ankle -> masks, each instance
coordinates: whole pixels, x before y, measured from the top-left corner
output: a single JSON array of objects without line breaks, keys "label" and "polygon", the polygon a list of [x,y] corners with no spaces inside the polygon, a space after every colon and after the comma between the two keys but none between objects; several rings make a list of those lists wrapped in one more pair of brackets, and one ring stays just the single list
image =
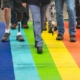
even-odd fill
[{"label": "ankle", "polygon": [[10,31],[11,30],[7,29],[6,28],[5,33],[10,33]]},{"label": "ankle", "polygon": [[22,32],[19,32],[18,31],[17,36],[22,34],[20,33]]}]

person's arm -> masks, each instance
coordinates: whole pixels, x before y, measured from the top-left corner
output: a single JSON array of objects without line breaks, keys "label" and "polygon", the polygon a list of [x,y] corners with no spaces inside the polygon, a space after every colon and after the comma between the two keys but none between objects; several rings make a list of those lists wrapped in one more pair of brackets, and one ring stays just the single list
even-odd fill
[{"label": "person's arm", "polygon": [[22,0],[22,4],[26,9],[27,4],[27,0]]},{"label": "person's arm", "polygon": [[26,9],[27,4],[28,3],[22,3],[22,4]]}]

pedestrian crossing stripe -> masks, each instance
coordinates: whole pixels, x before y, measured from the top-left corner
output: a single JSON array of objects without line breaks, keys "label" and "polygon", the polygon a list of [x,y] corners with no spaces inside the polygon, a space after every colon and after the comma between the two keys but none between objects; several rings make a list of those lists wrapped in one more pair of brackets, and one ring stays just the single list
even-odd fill
[{"label": "pedestrian crossing stripe", "polygon": [[[77,40],[77,42],[73,43],[72,44],[69,40],[69,36],[67,27],[66,28],[64,36],[64,40],[62,41],[58,41],[56,40],[57,32],[54,33],[54,35],[48,33],[48,31],[44,31],[42,34],[43,42],[43,54],[37,54],[37,51],[35,47],[34,46],[34,41],[33,26],[32,22],[29,22],[29,29],[21,29],[21,32],[25,40],[25,42],[20,42],[16,41],[17,28],[16,30],[11,30],[11,33],[10,38],[8,42],[4,43],[0,41],[0,80],[33,80],[80,80],[80,61],[79,63],[80,55],[80,49],[79,51],[80,45],[80,30],[77,30],[76,34]],[[5,26],[3,22],[1,22],[0,25],[0,38],[1,40],[2,36],[4,33]],[[66,21],[65,26],[67,26],[68,26],[67,22]]]}]

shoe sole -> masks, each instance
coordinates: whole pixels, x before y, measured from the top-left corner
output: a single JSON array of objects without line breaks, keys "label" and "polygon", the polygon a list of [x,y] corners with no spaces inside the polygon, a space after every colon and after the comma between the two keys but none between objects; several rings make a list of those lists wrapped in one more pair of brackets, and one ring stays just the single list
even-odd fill
[{"label": "shoe sole", "polygon": [[57,39],[57,38],[55,39],[60,41],[64,39],[63,38],[61,39]]},{"label": "shoe sole", "polygon": [[9,39],[5,40],[0,40],[3,42],[7,42],[8,40]]},{"label": "shoe sole", "polygon": [[30,27],[23,27],[21,28],[27,29]]},{"label": "shoe sole", "polygon": [[78,29],[80,29],[80,27],[75,27]]},{"label": "shoe sole", "polygon": [[22,39],[24,40],[15,39],[20,42],[24,42],[26,40]]},{"label": "shoe sole", "polygon": [[76,42],[76,40],[74,41],[75,40],[70,40],[70,42]]},{"label": "shoe sole", "polygon": [[10,29],[15,30],[17,28],[12,28]]},{"label": "shoe sole", "polygon": [[38,54],[42,54],[43,51],[39,51],[41,52],[37,51]]}]

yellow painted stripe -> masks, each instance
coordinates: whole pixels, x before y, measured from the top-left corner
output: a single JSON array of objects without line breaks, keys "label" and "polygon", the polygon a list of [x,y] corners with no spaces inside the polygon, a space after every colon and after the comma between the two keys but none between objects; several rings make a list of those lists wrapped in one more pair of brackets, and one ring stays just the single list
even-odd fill
[{"label": "yellow painted stripe", "polygon": [[80,80],[80,70],[73,58],[66,47],[62,41],[58,41],[56,40],[56,36],[57,36],[55,32],[53,36],[46,31],[44,32],[43,32],[42,36],[48,48],[53,59],[60,74],[62,78],[62,80]]}]

